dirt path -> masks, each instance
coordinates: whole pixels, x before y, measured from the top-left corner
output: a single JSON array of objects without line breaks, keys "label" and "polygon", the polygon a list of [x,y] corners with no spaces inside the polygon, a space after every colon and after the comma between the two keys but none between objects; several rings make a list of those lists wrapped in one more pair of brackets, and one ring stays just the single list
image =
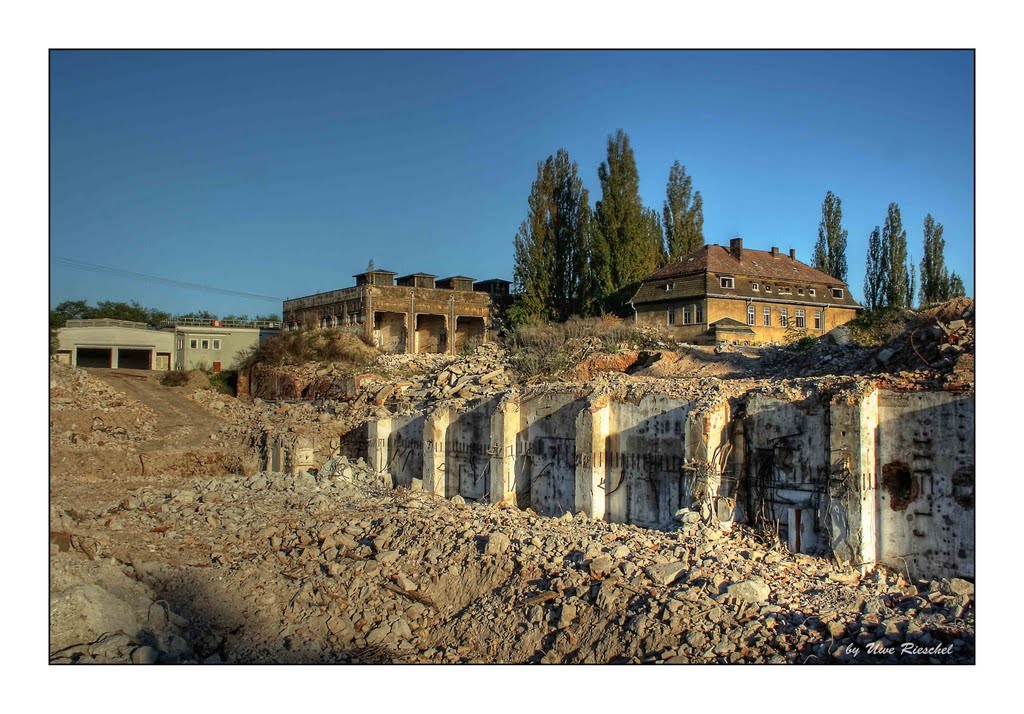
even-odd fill
[{"label": "dirt path", "polygon": [[225,422],[190,399],[186,387],[164,387],[159,381],[164,374],[141,370],[93,369],[90,373],[131,398],[139,401],[153,409],[157,416],[154,426],[155,434],[140,447],[139,451],[154,451],[170,447],[185,448],[211,445],[211,437],[225,428]]}]

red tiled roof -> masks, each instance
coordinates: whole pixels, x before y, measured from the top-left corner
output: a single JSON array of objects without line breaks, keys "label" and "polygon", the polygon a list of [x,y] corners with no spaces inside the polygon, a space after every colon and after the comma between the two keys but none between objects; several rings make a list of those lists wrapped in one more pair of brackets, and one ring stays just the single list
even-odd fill
[{"label": "red tiled roof", "polygon": [[773,280],[798,282],[842,286],[843,282],[781,252],[775,256],[771,252],[742,248],[742,260],[737,260],[724,245],[707,245],[702,248],[685,256],[679,261],[663,267],[646,277],[644,281],[668,278],[706,272],[754,277]]}]

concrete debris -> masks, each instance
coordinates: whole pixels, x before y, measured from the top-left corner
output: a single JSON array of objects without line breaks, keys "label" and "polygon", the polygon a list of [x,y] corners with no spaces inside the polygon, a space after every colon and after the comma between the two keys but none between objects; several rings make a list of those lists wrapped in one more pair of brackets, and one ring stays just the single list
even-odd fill
[{"label": "concrete debris", "polygon": [[[921,597],[931,585],[885,569],[856,587],[832,580],[833,566],[826,560],[775,550],[776,564],[766,563],[764,546],[742,531],[726,534],[711,547],[704,537],[590,520],[542,518],[525,511],[475,504],[458,507],[425,493],[347,485],[335,477],[297,479],[286,474],[261,473],[254,477],[204,478],[183,483],[177,492],[145,487],[124,496],[138,506],[128,511],[120,501],[86,513],[55,510],[50,522],[69,526],[71,538],[94,539],[100,553],[55,550],[50,563],[55,574],[53,661],[394,662],[713,662],[974,661],[973,598],[966,581],[939,582],[935,597]],[[889,643],[952,648],[949,655],[864,655],[863,645],[885,638]],[[370,483],[367,466],[356,462],[351,483]],[[141,549],[162,562],[126,562]],[[104,524],[116,516],[125,529],[111,532]],[[101,630],[126,635],[104,641]]]}]

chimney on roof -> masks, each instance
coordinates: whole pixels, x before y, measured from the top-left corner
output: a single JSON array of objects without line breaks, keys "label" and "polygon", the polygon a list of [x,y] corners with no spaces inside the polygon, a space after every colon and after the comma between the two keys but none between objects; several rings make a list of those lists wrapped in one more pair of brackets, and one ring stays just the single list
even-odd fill
[{"label": "chimney on roof", "polygon": [[730,239],[729,250],[730,254],[738,261],[742,260],[742,255],[743,241],[741,237],[738,237]]},{"label": "chimney on roof", "polygon": [[790,258],[794,260],[796,260],[796,250],[791,248],[789,251]]},{"label": "chimney on roof", "polygon": [[773,246],[772,248],[771,246],[771,253],[772,257],[778,257],[779,253],[779,249],[777,246]]}]

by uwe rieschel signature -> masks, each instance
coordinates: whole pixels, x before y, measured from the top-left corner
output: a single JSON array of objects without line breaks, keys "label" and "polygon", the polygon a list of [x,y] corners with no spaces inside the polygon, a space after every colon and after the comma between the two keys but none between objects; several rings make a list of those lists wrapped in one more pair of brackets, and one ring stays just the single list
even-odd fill
[{"label": "by uwe rieschel signature", "polygon": [[[951,655],[954,647],[952,643],[944,645],[923,646],[908,642],[898,645],[887,645],[880,641],[875,641],[865,645],[863,651],[868,655],[877,655],[886,656],[895,654],[904,655],[933,656]],[[846,650],[846,654],[851,657],[858,657],[862,651],[861,647],[851,644]]]}]

